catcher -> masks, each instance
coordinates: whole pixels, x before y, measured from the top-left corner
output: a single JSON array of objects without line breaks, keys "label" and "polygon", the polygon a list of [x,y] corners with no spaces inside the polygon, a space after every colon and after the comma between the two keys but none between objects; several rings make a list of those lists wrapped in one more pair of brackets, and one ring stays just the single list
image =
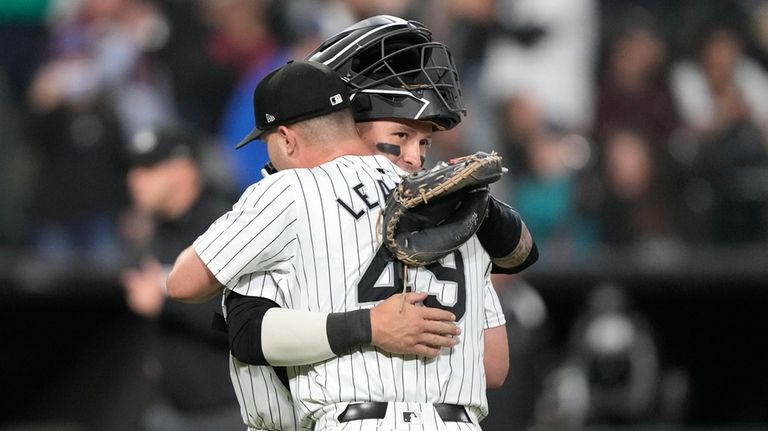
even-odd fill
[{"label": "catcher", "polygon": [[[359,22],[322,43],[308,58],[328,65],[343,78],[348,88],[357,128],[362,139],[405,171],[413,174],[422,168],[434,132],[449,130],[458,125],[466,111],[463,105],[459,78],[448,46],[432,40],[431,33],[423,24],[381,14]],[[509,206],[489,196],[484,217],[478,218],[473,231],[492,260],[492,273],[517,274],[537,261],[538,253],[535,243],[519,214]],[[462,214],[453,214],[453,224],[446,224],[443,219],[455,209],[450,206],[457,203],[465,194],[459,192],[452,201],[438,205],[424,204],[432,210],[422,209],[408,213],[422,213],[420,217],[406,217],[405,225],[417,218],[427,225],[433,222],[444,227],[415,235],[401,235],[403,242],[388,241],[388,247],[401,260],[415,252],[425,255],[434,247],[433,257],[442,257],[440,248],[445,247],[446,235]],[[410,185],[418,178],[435,178],[434,174],[422,174],[405,178]],[[452,244],[472,236],[468,231],[453,238]],[[495,156],[498,174],[497,181],[501,174],[500,157]],[[417,254],[411,265],[423,264]],[[388,218],[390,228],[398,223]],[[478,205],[480,201],[476,195],[472,205]],[[393,214],[396,209],[390,208],[386,214]],[[404,247],[406,237],[411,247]]]}]

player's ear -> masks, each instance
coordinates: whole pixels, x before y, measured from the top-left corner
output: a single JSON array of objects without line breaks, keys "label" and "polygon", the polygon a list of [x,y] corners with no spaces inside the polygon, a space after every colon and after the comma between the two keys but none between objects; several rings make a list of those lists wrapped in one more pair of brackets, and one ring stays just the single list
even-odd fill
[{"label": "player's ear", "polygon": [[285,154],[289,157],[295,157],[298,149],[297,142],[297,137],[296,132],[287,126],[282,125],[278,127],[277,132],[280,138],[280,144]]}]

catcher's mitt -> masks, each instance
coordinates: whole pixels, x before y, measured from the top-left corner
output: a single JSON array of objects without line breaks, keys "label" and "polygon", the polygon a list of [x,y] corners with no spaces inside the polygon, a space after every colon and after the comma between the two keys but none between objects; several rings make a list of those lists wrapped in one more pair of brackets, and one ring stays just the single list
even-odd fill
[{"label": "catcher's mitt", "polygon": [[498,180],[506,170],[501,166],[501,157],[494,152],[490,154],[479,152],[474,154],[438,164],[433,168],[405,176],[389,197],[383,212],[383,233],[385,245],[399,261],[411,266],[420,266],[432,263],[458,248],[476,232],[485,217],[489,195],[487,185]]}]

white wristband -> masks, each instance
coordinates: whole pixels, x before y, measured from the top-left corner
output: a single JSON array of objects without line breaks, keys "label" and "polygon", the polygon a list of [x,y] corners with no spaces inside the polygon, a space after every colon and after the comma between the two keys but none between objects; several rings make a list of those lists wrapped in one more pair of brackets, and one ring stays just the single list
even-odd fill
[{"label": "white wristband", "polygon": [[328,313],[310,312],[280,308],[275,307],[268,310],[265,314],[262,321],[261,340],[264,357],[271,365],[282,366],[310,364],[328,359],[335,356],[328,341],[326,327]]}]

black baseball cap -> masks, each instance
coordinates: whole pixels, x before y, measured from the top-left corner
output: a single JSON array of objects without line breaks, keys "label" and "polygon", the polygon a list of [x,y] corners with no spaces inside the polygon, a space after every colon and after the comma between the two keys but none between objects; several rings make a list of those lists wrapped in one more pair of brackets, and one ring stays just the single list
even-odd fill
[{"label": "black baseball cap", "polygon": [[271,72],[259,82],[254,92],[254,109],[256,126],[235,148],[240,148],[252,141],[258,139],[266,132],[274,129],[281,125],[289,124],[329,114],[350,107],[349,96],[344,81],[326,65],[312,61],[292,61]]},{"label": "black baseball cap", "polygon": [[196,138],[190,131],[184,128],[168,126],[142,128],[132,135],[127,145],[126,152],[128,163],[132,166],[140,166],[149,167],[163,161],[175,158],[196,158]]}]

